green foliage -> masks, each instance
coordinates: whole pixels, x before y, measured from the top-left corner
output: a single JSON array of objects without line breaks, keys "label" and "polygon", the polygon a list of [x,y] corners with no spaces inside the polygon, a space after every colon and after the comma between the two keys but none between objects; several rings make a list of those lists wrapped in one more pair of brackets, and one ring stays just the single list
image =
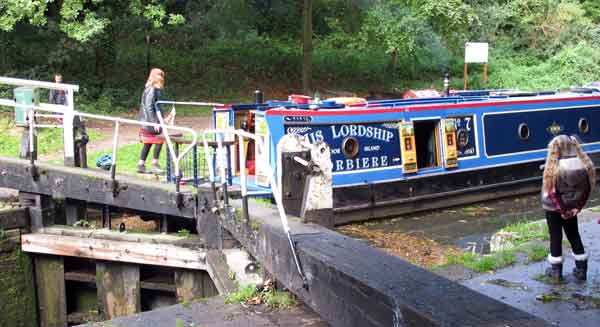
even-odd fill
[{"label": "green foliage", "polygon": [[47,21],[45,14],[49,3],[53,2],[53,0],[32,0],[28,1],[18,0],[4,0],[0,2],[0,30],[7,32],[12,30],[17,22],[24,21],[24,20],[36,26],[43,26]]},{"label": "green foliage", "polygon": [[486,255],[475,254],[470,252],[463,253],[460,255],[449,255],[447,258],[449,264],[459,264],[477,272],[485,272],[492,271],[511,265],[516,262],[516,257],[514,253],[510,251],[504,251]]},{"label": "green foliage", "polygon": [[[22,128],[15,126],[12,117],[10,118],[0,118],[0,156],[18,157],[20,147]],[[63,145],[63,135],[61,129],[40,128],[38,131],[38,154],[43,155],[48,154],[56,151],[62,149]]]},{"label": "green foliage", "polygon": [[182,237],[186,238],[190,236],[191,232],[187,229],[181,229],[177,231],[177,235],[180,237]]},{"label": "green foliage", "polygon": [[[112,19],[116,18],[121,11],[119,2],[107,3],[102,0],[64,0],[60,2],[56,1],[56,6],[60,6],[60,30],[71,38],[83,43],[88,42],[104,33],[110,24]],[[49,4],[54,4],[55,0],[35,0],[31,1],[13,0],[4,0],[0,5],[0,29],[6,31],[12,31],[18,22],[24,21],[36,26],[45,26],[48,22],[46,15]],[[140,0],[130,0],[128,8],[131,14],[144,17],[156,28],[160,28],[166,23],[172,25],[179,25],[185,23],[185,18],[180,14],[167,13],[166,4],[153,0],[146,1]]]},{"label": "green foliage", "polygon": [[77,221],[72,225],[76,227],[80,227],[89,228],[91,226],[89,221],[85,219],[82,219]]},{"label": "green foliage", "polygon": [[243,303],[248,301],[255,297],[258,294],[256,286],[252,285],[247,285],[243,286],[239,286],[236,292],[229,294],[226,298],[224,302],[230,304]]},{"label": "green foliage", "polygon": [[518,55],[510,50],[513,57],[502,56],[502,51],[493,54],[492,59],[496,64],[490,68],[490,87],[495,88],[518,88],[527,90],[567,88],[573,86],[584,85],[596,80],[600,80],[600,47],[591,45],[585,42],[581,42],[574,46],[565,48],[545,61],[540,61],[529,56]]},{"label": "green foliage", "polygon": [[592,22],[585,16],[585,12],[578,1],[570,0],[516,0],[511,2],[511,6],[515,31],[519,37],[516,41],[517,45],[537,50],[538,54],[546,56],[553,53],[560,48],[566,43],[574,43],[585,39],[589,37],[589,32],[592,28]]},{"label": "green foliage", "polygon": [[530,222],[526,221],[522,221],[514,224],[508,225],[500,231],[511,233],[513,233],[517,236],[514,239],[513,243],[515,246],[519,246],[524,243],[533,240],[549,240],[549,234],[547,225],[545,223],[538,221]]},{"label": "green foliage", "polygon": [[269,288],[267,292],[263,292],[263,298],[266,305],[271,309],[290,309],[296,305],[296,301],[294,297],[288,292],[275,290],[274,288]]},{"label": "green foliage", "polygon": [[424,18],[431,23],[433,30],[437,33],[452,47],[460,47],[462,50],[462,45],[467,39],[469,29],[480,24],[478,17],[473,8],[462,0],[427,0],[423,1],[418,1],[418,14],[420,18]]},{"label": "green foliage", "polygon": [[600,23],[600,2],[596,0],[583,0],[582,3],[582,8],[584,9],[586,16],[590,18],[594,23]]},{"label": "green foliage", "polygon": [[538,244],[534,244],[534,245],[522,247],[521,248],[527,255],[527,263],[534,262],[538,262],[544,260],[547,256],[549,252],[548,248],[545,246]]},{"label": "green foliage", "polygon": [[[86,0],[63,0],[60,12],[62,18],[60,24],[60,29],[70,37],[80,42],[86,42],[102,33],[110,22],[110,19],[99,17],[96,13],[89,9],[84,8]],[[92,4],[99,4],[104,0],[91,0]]]},{"label": "green foliage", "polygon": [[[303,1],[247,1],[243,0],[179,1],[132,0],[124,1],[81,0],[8,0],[0,2],[0,29],[9,32],[0,34],[0,75],[46,80],[57,70],[63,72],[65,80],[82,86],[76,100],[78,110],[107,113],[136,111],[146,75],[146,55],[150,65],[163,68],[167,72],[165,98],[183,100],[215,100],[219,102],[247,101],[256,87],[265,90],[266,98],[281,98],[299,91],[302,60],[301,28]],[[469,78],[469,87],[541,89],[583,84],[598,79],[598,50],[600,46],[600,2],[591,0],[517,0],[475,1],[453,0],[313,0],[313,78],[318,91],[331,90],[349,91],[364,95],[369,91],[386,91],[428,87],[433,83],[440,89],[443,74],[449,69],[454,87],[461,87],[464,41],[490,42],[489,85],[483,85],[476,65]]]}]

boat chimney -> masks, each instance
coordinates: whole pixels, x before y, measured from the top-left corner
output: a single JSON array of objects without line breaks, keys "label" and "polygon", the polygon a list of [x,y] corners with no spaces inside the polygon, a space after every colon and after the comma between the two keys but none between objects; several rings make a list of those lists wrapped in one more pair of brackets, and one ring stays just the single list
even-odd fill
[{"label": "boat chimney", "polygon": [[450,95],[449,84],[449,74],[447,73],[445,74],[444,83],[444,87],[443,92],[444,96],[448,96]]},{"label": "boat chimney", "polygon": [[254,93],[254,99],[256,104],[262,104],[263,102],[263,94],[261,90],[255,90]]}]

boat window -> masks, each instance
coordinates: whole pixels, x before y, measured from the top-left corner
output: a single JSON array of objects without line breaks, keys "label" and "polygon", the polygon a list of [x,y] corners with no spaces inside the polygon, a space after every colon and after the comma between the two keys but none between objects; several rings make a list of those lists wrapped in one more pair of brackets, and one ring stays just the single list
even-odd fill
[{"label": "boat window", "polygon": [[358,154],[359,148],[358,140],[356,138],[352,137],[348,137],[342,141],[342,150],[344,155],[348,158],[353,158]]},{"label": "boat window", "polygon": [[579,131],[582,134],[587,134],[589,131],[589,122],[587,118],[580,118],[579,121],[578,125]]},{"label": "boat window", "polygon": [[529,139],[530,135],[530,131],[528,125],[525,123],[521,123],[518,127],[518,132],[519,136],[522,140],[526,140]]},{"label": "boat window", "polygon": [[417,166],[419,169],[437,167],[440,165],[438,137],[437,129],[438,125],[438,121],[413,121],[415,137],[417,162]]}]

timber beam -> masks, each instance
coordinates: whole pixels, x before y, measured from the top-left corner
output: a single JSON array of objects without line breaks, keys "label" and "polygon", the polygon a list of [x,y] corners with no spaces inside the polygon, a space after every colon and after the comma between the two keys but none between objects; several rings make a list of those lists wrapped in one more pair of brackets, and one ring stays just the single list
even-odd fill
[{"label": "timber beam", "polygon": [[51,196],[55,199],[71,199],[140,211],[189,218],[193,218],[196,204],[194,191],[190,188],[182,187],[179,200],[173,184],[165,184],[140,179],[133,176],[126,176],[118,175],[114,184],[109,173],[97,170],[36,163],[38,178],[32,178],[31,167],[29,161],[15,158],[0,157],[0,187],[13,188],[24,192]]},{"label": "timber beam", "polygon": [[[317,225],[300,223],[300,219],[291,218],[290,224],[302,268],[307,278],[307,288],[303,287],[303,282],[295,266],[286,235],[282,229],[276,210],[250,202],[251,219],[249,224],[235,214],[223,217],[221,222],[256,259],[282,283],[323,318],[333,326],[347,327],[358,326],[551,326],[546,321],[474,291],[459,284],[380,251],[351,238]],[[241,212],[241,200],[231,201],[237,212]]]},{"label": "timber beam", "polygon": [[181,247],[170,244],[146,243],[122,241],[71,236],[45,234],[40,233],[33,233],[21,235],[21,251],[38,254],[45,254],[59,256],[69,256],[100,260],[171,267],[198,270],[207,270],[206,261],[206,251]]}]

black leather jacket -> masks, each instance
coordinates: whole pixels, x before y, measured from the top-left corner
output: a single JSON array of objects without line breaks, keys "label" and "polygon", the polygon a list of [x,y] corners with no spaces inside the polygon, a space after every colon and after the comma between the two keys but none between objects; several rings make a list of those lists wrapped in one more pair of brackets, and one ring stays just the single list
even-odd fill
[{"label": "black leather jacket", "polygon": [[[156,112],[161,109],[155,104],[159,100],[160,94],[160,90],[150,86],[145,88],[143,93],[141,99],[139,114],[139,120],[144,122],[159,123],[158,118]],[[144,126],[143,129],[148,132],[157,134],[153,127],[149,126]]]},{"label": "black leather jacket", "polygon": [[49,93],[49,103],[51,104],[66,105],[67,101],[66,94],[64,90],[50,90]]}]

